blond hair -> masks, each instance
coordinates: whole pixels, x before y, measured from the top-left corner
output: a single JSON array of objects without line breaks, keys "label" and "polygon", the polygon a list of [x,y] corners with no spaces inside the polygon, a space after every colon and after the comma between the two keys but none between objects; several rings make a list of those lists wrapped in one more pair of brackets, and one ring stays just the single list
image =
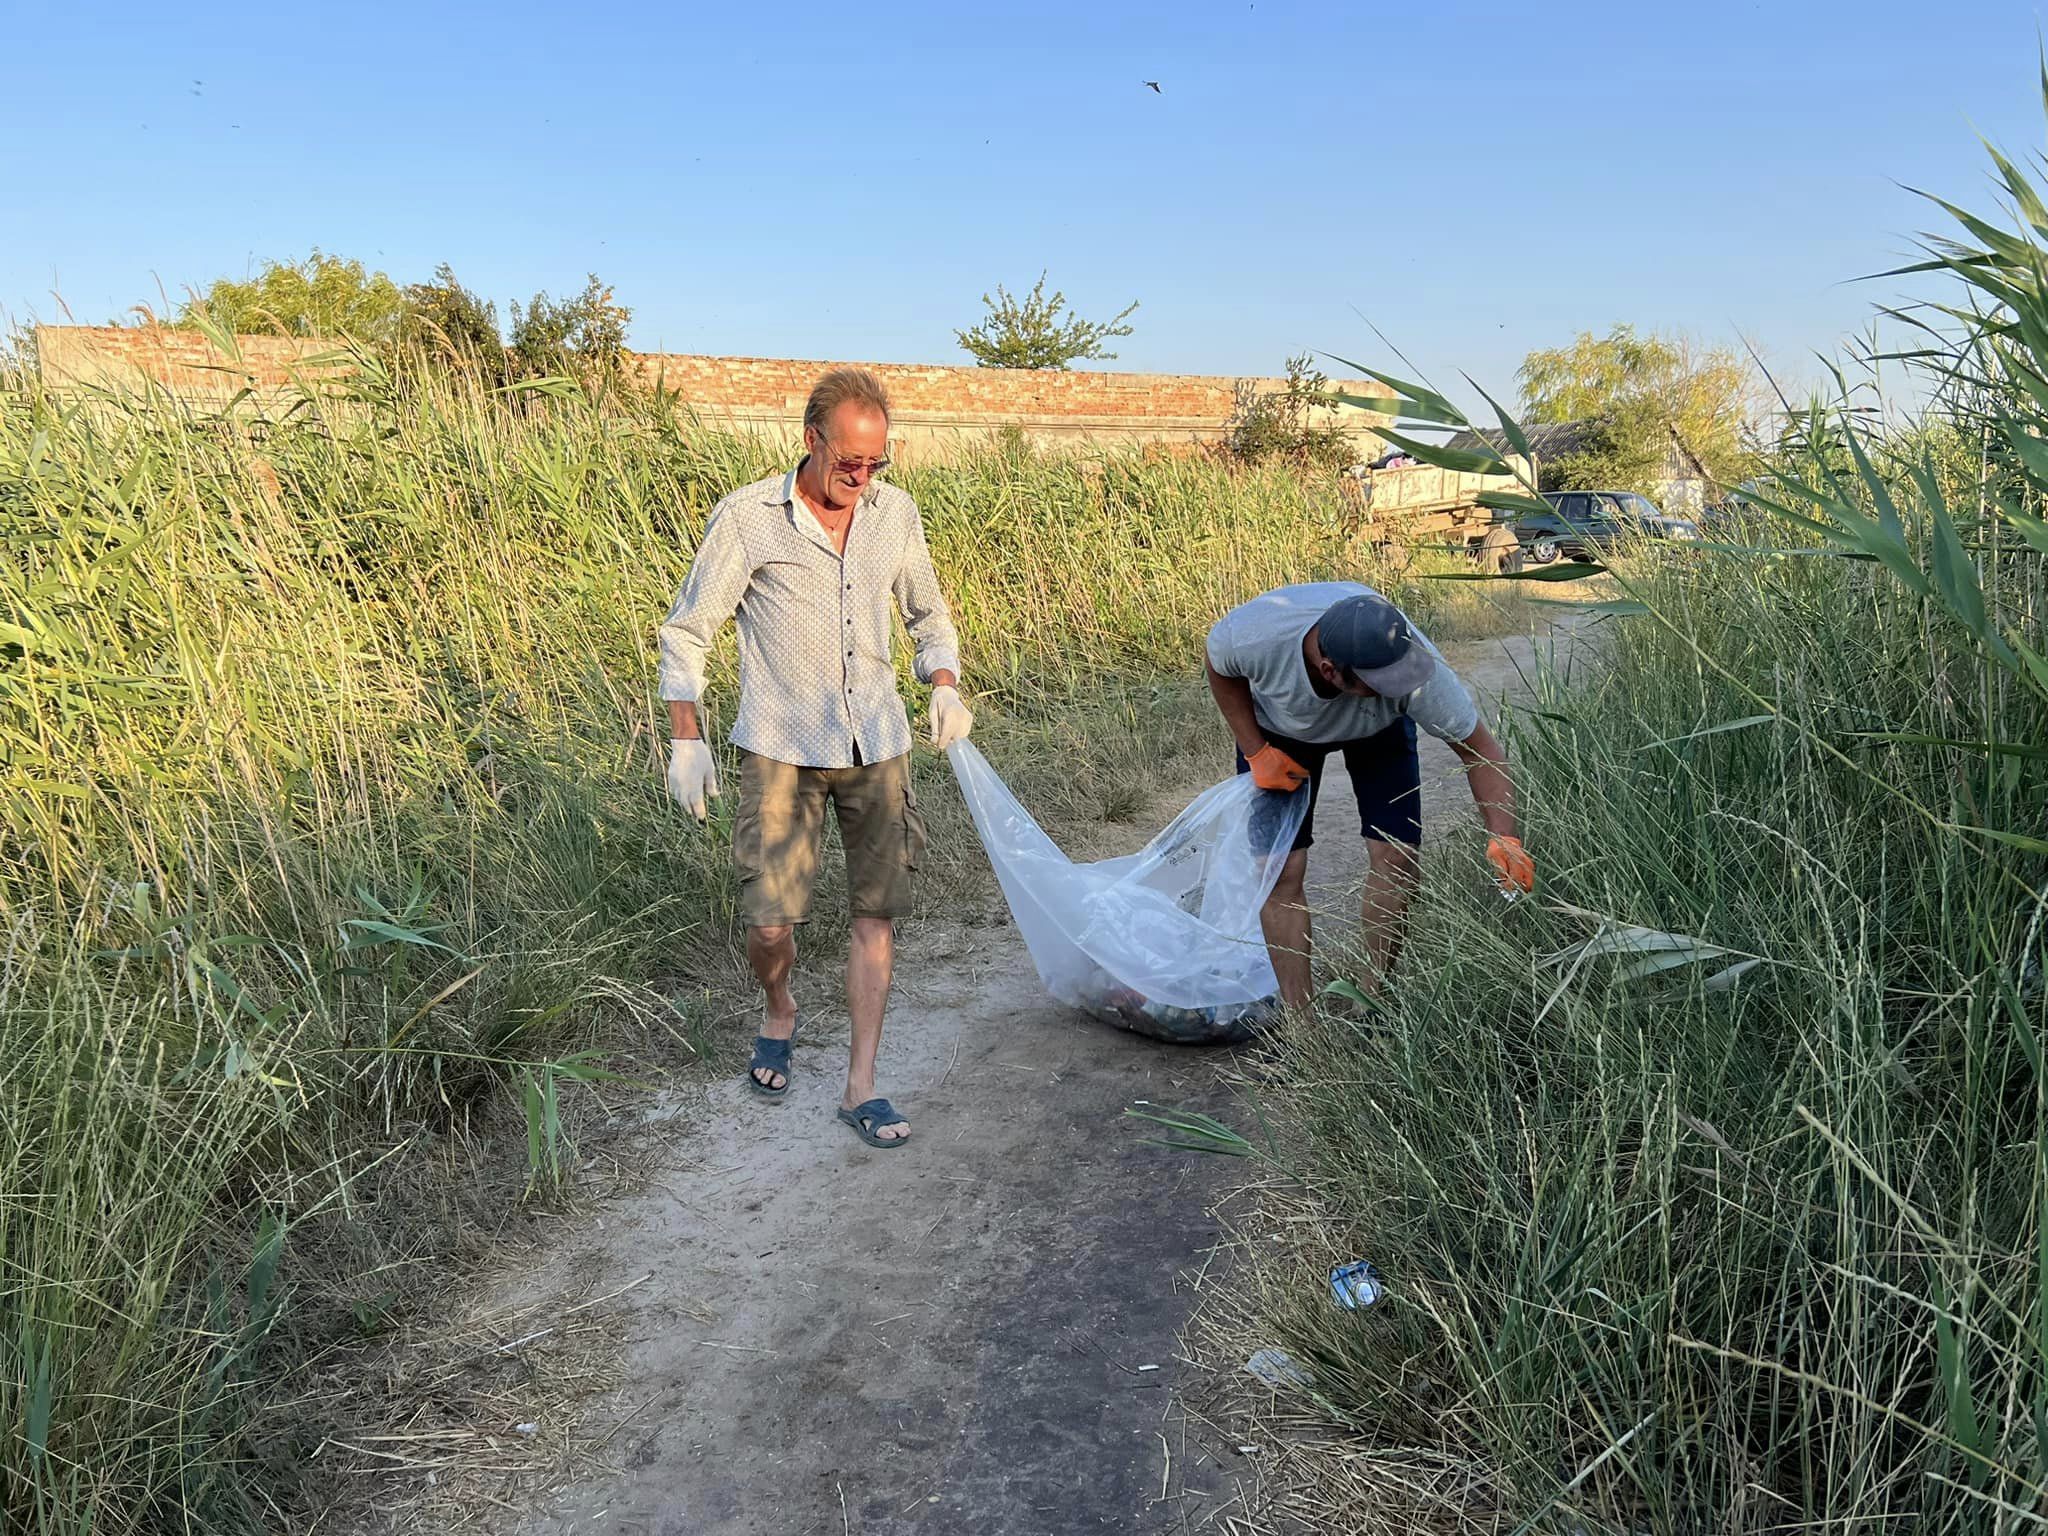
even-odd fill
[{"label": "blond hair", "polygon": [[878,377],[867,368],[855,365],[832,368],[816,381],[806,403],[803,419],[804,428],[823,432],[827,418],[838,406],[855,401],[880,412],[887,420],[891,414],[887,392]]}]

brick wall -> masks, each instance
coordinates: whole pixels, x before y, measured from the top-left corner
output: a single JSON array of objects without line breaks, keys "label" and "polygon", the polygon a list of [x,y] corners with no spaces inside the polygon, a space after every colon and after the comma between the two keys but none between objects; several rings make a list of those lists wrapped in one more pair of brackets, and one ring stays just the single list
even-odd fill
[{"label": "brick wall", "polygon": [[[1192,443],[1217,439],[1231,413],[1238,379],[1222,376],[1005,370],[943,365],[870,364],[892,395],[894,438],[898,453],[937,452],[1011,425],[1040,441],[1084,443],[1141,442]],[[122,386],[146,379],[196,403],[222,403],[244,388],[268,399],[336,366],[311,361],[332,349],[332,343],[252,336],[239,338],[239,359],[221,355],[197,331],[45,326],[35,332],[43,379],[53,387]],[[798,435],[804,399],[828,361],[637,353],[632,363],[642,381],[671,390],[681,407],[714,424],[792,439]],[[1362,454],[1378,417],[1341,406],[1331,414],[1360,440]],[[1245,380],[1260,390],[1279,389],[1283,380]],[[1375,385],[1346,383],[1351,392],[1380,393]]]},{"label": "brick wall", "polygon": [[36,356],[44,383],[57,388],[134,388],[139,383],[152,383],[196,404],[223,404],[245,388],[269,399],[295,387],[295,380],[315,379],[341,370],[336,364],[311,361],[333,351],[333,343],[261,336],[238,337],[239,358],[220,352],[200,332],[157,327],[75,327],[37,326],[34,333]]},{"label": "brick wall", "polygon": [[[940,365],[870,364],[891,394],[894,435],[909,452],[980,437],[1005,426],[1019,426],[1029,437],[1049,441],[1198,442],[1217,438],[1232,411],[1237,379],[1231,377],[1082,371],[1012,370]],[[637,358],[643,380],[663,385],[705,418],[738,427],[795,436],[811,384],[830,365],[828,361],[650,354]],[[1379,418],[1343,407],[1337,416],[1363,439]],[[1259,389],[1280,389],[1283,380],[1247,380]],[[1352,385],[1352,391],[1380,392],[1375,387]]]}]

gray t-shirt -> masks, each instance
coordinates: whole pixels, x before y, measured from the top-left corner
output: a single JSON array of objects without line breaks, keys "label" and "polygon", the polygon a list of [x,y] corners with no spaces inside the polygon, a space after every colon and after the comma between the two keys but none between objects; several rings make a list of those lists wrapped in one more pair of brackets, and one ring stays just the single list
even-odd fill
[{"label": "gray t-shirt", "polygon": [[1373,735],[1405,715],[1430,734],[1451,741],[1465,741],[1479,725],[1478,711],[1466,687],[1418,628],[1411,632],[1436,660],[1434,674],[1406,698],[1321,696],[1313,685],[1302,647],[1307,633],[1333,604],[1358,594],[1380,595],[1360,583],[1328,582],[1281,587],[1245,603],[1225,615],[1210,631],[1207,646],[1209,664],[1218,674],[1249,681],[1257,720],[1270,733],[1310,744],[1344,743]]}]

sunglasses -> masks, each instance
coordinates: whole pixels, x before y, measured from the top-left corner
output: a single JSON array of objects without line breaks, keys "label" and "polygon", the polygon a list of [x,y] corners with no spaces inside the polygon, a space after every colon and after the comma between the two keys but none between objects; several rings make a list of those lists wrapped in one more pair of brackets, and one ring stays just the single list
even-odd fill
[{"label": "sunglasses", "polygon": [[861,474],[878,475],[887,470],[893,460],[887,455],[872,459],[841,457],[828,441],[821,434],[819,439],[824,448],[828,465],[835,472],[851,476]]}]

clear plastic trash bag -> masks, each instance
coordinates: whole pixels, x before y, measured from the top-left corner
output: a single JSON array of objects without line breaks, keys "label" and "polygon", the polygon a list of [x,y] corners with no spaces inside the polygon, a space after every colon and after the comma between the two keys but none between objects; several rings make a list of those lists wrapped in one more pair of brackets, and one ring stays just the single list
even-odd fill
[{"label": "clear plastic trash bag", "polygon": [[1092,863],[1074,863],[1054,845],[971,742],[949,747],[949,758],[1015,920],[1045,987],[1055,998],[1123,1028],[1179,1043],[1230,1043],[1247,1039],[1275,1002],[1277,983],[1263,940],[1260,917],[1307,811],[1308,790],[1282,794],[1259,790],[1245,773],[1203,792],[1157,837],[1136,854]]}]

